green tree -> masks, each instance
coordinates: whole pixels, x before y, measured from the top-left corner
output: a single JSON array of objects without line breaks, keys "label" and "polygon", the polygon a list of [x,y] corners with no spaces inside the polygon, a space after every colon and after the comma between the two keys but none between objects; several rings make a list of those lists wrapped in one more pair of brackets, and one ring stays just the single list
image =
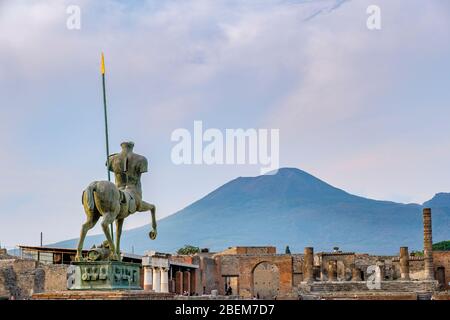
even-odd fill
[{"label": "green tree", "polygon": [[418,251],[418,250],[416,251],[412,251],[410,255],[420,257],[424,256],[424,255],[423,251]]},{"label": "green tree", "polygon": [[433,244],[433,250],[446,251],[450,251],[450,240],[446,241],[443,241]]},{"label": "green tree", "polygon": [[291,252],[288,244],[285,249],[285,254],[291,254]]},{"label": "green tree", "polygon": [[[438,251],[450,251],[450,240],[446,241],[443,241],[436,243],[433,244],[432,249]],[[411,251],[413,252],[411,254],[415,256],[422,256],[424,255],[423,250],[419,250],[415,251]]]},{"label": "green tree", "polygon": [[200,252],[200,249],[201,248],[190,245],[185,245],[185,246],[177,250],[177,254],[182,255],[193,255]]}]

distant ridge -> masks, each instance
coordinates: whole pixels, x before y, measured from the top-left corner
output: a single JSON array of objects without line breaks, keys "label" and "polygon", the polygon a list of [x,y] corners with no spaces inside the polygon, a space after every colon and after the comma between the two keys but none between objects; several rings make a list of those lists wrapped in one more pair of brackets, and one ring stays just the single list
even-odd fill
[{"label": "distant ridge", "polygon": [[[153,249],[166,252],[173,252],[186,244],[209,248],[215,252],[234,245],[275,245],[280,253],[288,244],[293,252],[302,251],[304,246],[314,246],[317,251],[323,250],[328,251],[337,246],[343,250],[381,254],[396,254],[401,246],[408,246],[413,250],[422,248],[422,205],[416,204],[406,204],[370,199],[350,194],[296,168],[281,168],[276,174],[253,177],[239,177],[225,184],[177,213],[162,219],[158,223],[158,239],[154,241],[148,240],[149,225],[125,231],[122,237],[122,250],[130,252],[132,245],[136,253],[142,253],[147,250]],[[433,240],[436,242],[450,239],[450,193],[438,193],[430,200],[422,204],[433,208]],[[95,235],[86,237],[85,248],[103,241],[104,235]],[[56,243],[49,246],[72,248],[76,246],[77,238]]]}]

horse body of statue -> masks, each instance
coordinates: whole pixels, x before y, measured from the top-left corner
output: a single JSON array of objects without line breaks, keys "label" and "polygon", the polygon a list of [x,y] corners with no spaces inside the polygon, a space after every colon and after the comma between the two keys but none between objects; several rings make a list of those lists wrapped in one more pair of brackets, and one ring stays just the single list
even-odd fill
[{"label": "horse body of statue", "polygon": [[[155,206],[142,200],[141,180],[140,182],[141,174],[147,172],[148,163],[146,158],[133,152],[134,143],[130,142],[124,142],[121,144],[122,150],[120,153],[111,155],[108,160],[108,169],[114,173],[116,185],[108,181],[97,181],[93,182],[83,191],[82,200],[83,206],[88,220],[82,226],[75,261],[82,261],[82,250],[85,237],[88,231],[94,227],[100,217],[103,217],[101,225],[109,246],[111,254],[110,260],[120,260],[120,241],[124,219],[136,212],[143,212],[150,211],[152,218],[152,231],[148,234],[152,240],[156,238],[157,234],[156,215],[156,210]],[[109,231],[109,226],[114,220],[116,223],[116,242],[114,245],[111,233]]]}]

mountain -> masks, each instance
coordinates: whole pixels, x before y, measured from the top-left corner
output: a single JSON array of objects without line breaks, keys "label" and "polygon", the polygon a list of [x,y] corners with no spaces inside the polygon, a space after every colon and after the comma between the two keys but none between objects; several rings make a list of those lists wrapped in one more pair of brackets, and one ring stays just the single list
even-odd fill
[{"label": "mountain", "polygon": [[[149,225],[125,231],[122,236],[122,250],[130,252],[132,245],[137,253],[153,250],[165,252],[173,252],[186,244],[209,248],[213,251],[223,250],[230,246],[259,245],[275,245],[280,253],[288,244],[293,252],[301,252],[305,246],[314,246],[316,251],[330,251],[335,245],[346,251],[353,251],[380,254],[395,254],[401,246],[408,246],[412,250],[422,249],[423,238],[422,227],[422,204],[406,204],[368,199],[350,194],[327,183],[301,170],[293,168],[283,168],[273,175],[236,178],[180,211],[158,221],[158,238],[152,242],[148,237]],[[433,238],[435,242],[450,239],[450,194],[439,193],[432,199],[423,204],[433,209]],[[104,235],[95,235],[86,237],[85,248],[103,242]],[[56,247],[76,248],[77,238],[49,245]]]}]

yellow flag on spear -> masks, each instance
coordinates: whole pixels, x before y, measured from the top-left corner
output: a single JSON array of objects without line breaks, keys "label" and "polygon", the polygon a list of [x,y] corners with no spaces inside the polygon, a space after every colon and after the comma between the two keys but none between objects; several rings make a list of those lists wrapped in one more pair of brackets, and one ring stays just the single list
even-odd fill
[{"label": "yellow flag on spear", "polygon": [[101,73],[104,74],[105,74],[105,68],[104,55],[102,51],[101,58]]}]

